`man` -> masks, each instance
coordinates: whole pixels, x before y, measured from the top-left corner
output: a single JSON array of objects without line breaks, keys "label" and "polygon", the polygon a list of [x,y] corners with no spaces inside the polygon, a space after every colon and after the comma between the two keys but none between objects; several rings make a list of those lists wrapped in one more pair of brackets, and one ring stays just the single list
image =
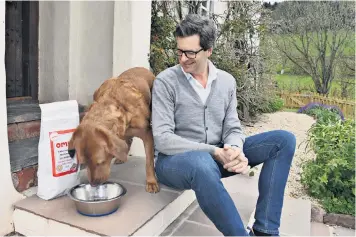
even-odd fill
[{"label": "man", "polygon": [[[176,27],[175,34],[177,42],[177,54],[179,58],[179,64],[163,71],[155,78],[152,95],[152,125],[156,154],[155,170],[159,182],[176,189],[190,189],[194,190],[199,204],[202,210],[215,225],[220,232],[227,236],[262,235],[279,235],[280,221],[284,192],[296,144],[295,136],[287,131],[278,130],[264,133],[245,138],[240,123],[237,112],[236,83],[232,75],[222,70],[217,69],[208,58],[211,54],[216,35],[216,30],[212,21],[196,15],[189,15]],[[240,173],[245,173],[250,165],[252,167],[262,163],[263,167],[259,179],[259,194],[252,231],[248,234],[230,196],[219,179]]]}]

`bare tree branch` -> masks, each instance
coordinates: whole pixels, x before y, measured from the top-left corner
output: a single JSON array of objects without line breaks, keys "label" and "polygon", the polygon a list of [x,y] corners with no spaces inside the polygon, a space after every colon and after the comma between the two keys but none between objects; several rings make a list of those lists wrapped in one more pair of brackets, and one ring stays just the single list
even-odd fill
[{"label": "bare tree branch", "polygon": [[[345,56],[344,49],[349,40],[354,41],[351,47],[355,48],[355,40],[353,31],[355,24],[355,2],[307,2],[291,1],[279,4],[275,13],[276,18],[281,17],[276,23],[273,29],[276,34],[274,38],[277,46],[281,53],[297,66],[311,76],[314,82],[316,91],[322,94],[328,94],[330,90],[331,84],[335,76],[335,71],[339,64],[341,58]],[[282,44],[277,41],[283,41]]]}]

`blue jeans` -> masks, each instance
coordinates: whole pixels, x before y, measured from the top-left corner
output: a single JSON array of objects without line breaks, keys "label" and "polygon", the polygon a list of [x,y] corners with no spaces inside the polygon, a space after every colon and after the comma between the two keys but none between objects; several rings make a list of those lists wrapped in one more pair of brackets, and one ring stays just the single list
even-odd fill
[{"label": "blue jeans", "polygon": [[[195,192],[199,205],[208,218],[213,222],[218,230],[225,236],[244,236],[248,235],[238,212],[229,194],[221,182],[221,178],[231,176],[237,174],[229,172],[223,168],[221,164],[215,161],[209,153],[197,151],[191,151],[185,153],[169,156],[160,153],[155,164],[155,169],[158,180],[162,183],[173,188],[182,190],[187,189],[191,189]],[[263,163],[258,185],[259,193],[255,215],[255,222],[252,228],[258,231],[274,235],[279,235],[280,220],[285,188],[295,150],[296,142],[295,136],[291,133],[281,130],[276,130],[247,137],[243,149],[251,167]]]}]

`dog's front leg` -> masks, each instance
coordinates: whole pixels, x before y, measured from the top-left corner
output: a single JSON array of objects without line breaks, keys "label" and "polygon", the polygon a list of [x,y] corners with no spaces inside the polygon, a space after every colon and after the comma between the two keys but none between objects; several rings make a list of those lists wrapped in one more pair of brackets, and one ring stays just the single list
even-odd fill
[{"label": "dog's front leg", "polygon": [[159,192],[159,187],[156,176],[155,177],[154,164],[154,146],[152,130],[150,129],[149,128],[142,138],[144,144],[146,156],[146,191],[151,193],[155,193]]},{"label": "dog's front leg", "polygon": [[[127,161],[129,154],[129,153],[133,139],[132,137],[128,137],[130,138],[126,138],[125,140],[128,147],[128,153],[127,153],[125,158],[126,158]],[[121,160],[120,161],[120,157],[116,157],[114,163],[115,164],[122,164],[125,162]]]}]

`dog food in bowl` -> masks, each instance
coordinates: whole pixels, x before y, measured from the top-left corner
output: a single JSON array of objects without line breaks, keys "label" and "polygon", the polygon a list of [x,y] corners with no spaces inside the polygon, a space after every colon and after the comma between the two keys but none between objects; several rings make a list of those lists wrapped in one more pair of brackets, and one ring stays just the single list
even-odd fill
[{"label": "dog food in bowl", "polygon": [[92,216],[94,217],[108,215],[115,212],[119,208],[121,197],[125,195],[126,191],[125,187],[118,183],[112,182],[106,182],[102,184],[94,187],[89,184],[80,184],[72,188],[68,192],[68,196],[74,201],[77,211],[81,214],[87,216]]}]

